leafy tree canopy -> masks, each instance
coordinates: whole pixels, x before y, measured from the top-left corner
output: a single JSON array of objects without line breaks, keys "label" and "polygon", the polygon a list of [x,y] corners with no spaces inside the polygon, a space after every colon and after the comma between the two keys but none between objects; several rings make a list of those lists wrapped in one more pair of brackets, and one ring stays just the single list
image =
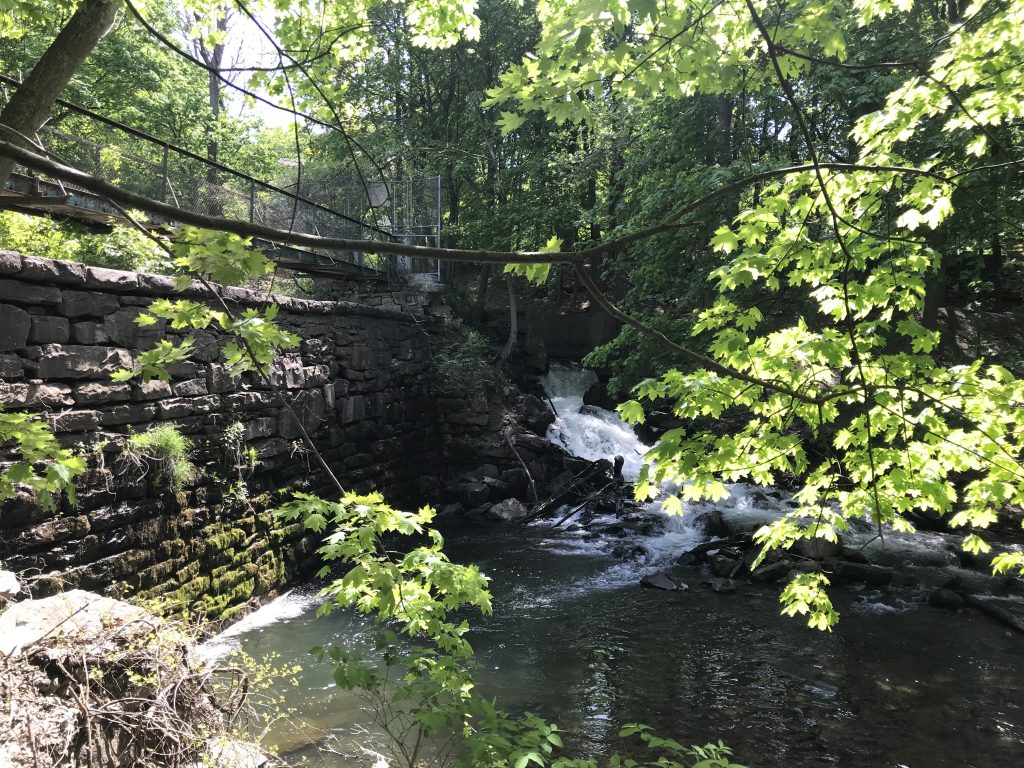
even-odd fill
[{"label": "leafy tree canopy", "polygon": [[[1005,243],[1018,242],[1020,118],[1024,103],[1024,0],[984,0],[971,4],[881,0],[743,1],[542,0],[533,7],[493,0],[483,3],[277,1],[236,5],[277,52],[279,66],[252,72],[247,84],[306,114],[317,130],[310,144],[326,165],[345,153],[366,165],[365,141],[393,154],[390,164],[442,172],[449,192],[448,220],[486,246],[570,251],[625,237],[568,268],[508,267],[535,281],[567,273],[630,327],[618,341],[594,356],[620,366],[623,384],[649,375],[635,390],[637,400],[669,405],[687,424],[663,436],[636,491],[646,499],[667,480],[681,485],[683,498],[718,498],[729,480],[773,483],[781,474],[800,477],[799,509],[758,534],[765,547],[786,547],[803,537],[835,538],[857,517],[909,530],[917,513],[939,514],[968,530],[963,547],[979,554],[990,549],[982,535],[1006,506],[1024,504],[1020,414],[1024,387],[1006,367],[982,360],[948,362],[928,302],[935,280],[978,273]],[[802,578],[783,593],[788,609],[827,629],[835,619],[820,575]],[[35,4],[8,1],[2,8],[6,25],[44,23]],[[1024,569],[1019,552],[994,557],[996,571]],[[189,0],[200,19],[223,8],[219,2]],[[199,23],[194,32],[217,44],[219,26]],[[273,318],[241,318],[244,327],[273,327]],[[155,19],[159,4],[125,4]],[[643,408],[627,403],[623,415],[640,419]],[[514,21],[490,31],[481,19]],[[54,2],[48,9],[68,13],[74,4]]]}]

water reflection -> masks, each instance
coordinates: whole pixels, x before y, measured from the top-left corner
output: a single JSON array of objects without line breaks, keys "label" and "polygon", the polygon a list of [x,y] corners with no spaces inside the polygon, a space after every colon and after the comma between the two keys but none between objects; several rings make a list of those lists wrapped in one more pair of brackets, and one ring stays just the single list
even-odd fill
[{"label": "water reflection", "polygon": [[[833,635],[814,633],[779,615],[775,593],[750,587],[738,594],[720,595],[704,590],[696,578],[687,593],[662,593],[628,585],[583,591],[577,585],[597,582],[602,572],[618,564],[597,551],[567,557],[550,553],[543,545],[551,536],[541,529],[509,530],[485,526],[448,532],[453,559],[480,562],[493,577],[496,612],[470,637],[481,663],[479,685],[508,709],[531,709],[569,730],[573,748],[584,754],[606,755],[623,747],[615,735],[624,722],[645,721],[667,735],[692,742],[721,738],[734,747],[739,761],[763,768],[898,766],[928,768],[1024,765],[1024,695],[1019,664],[1021,642],[981,615],[934,611],[919,603],[902,612],[880,613],[853,610],[865,597],[838,595],[843,619]],[[333,642],[351,646],[369,642],[362,622],[342,612],[317,620],[308,602],[302,615],[240,632],[230,639],[256,658],[273,651],[304,665],[299,688],[289,692],[289,704],[299,709],[293,723],[280,723],[270,737],[292,759],[307,757],[311,766],[340,766],[338,755],[319,753],[315,743],[330,733],[347,742],[365,743],[367,716],[357,698],[330,685],[328,666],[314,664],[306,652],[311,645]]]}]

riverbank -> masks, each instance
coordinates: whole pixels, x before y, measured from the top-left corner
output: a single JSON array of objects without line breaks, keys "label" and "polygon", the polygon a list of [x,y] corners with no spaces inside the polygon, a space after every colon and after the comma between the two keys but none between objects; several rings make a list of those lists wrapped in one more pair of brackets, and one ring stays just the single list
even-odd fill
[{"label": "riverbank", "polygon": [[137,606],[80,590],[49,597],[11,603],[0,614],[0,766],[7,768],[53,768],[61,765],[106,767],[156,765],[172,768],[262,768],[279,764],[254,743],[240,739],[251,681],[245,669],[223,669],[200,660],[194,638],[185,633],[183,625],[170,623]]}]

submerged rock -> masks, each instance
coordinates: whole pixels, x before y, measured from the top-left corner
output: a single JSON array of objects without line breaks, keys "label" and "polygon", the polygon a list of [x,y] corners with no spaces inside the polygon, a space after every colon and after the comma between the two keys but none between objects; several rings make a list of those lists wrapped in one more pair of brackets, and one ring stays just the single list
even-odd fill
[{"label": "submerged rock", "polygon": [[854,562],[840,561],[833,565],[831,577],[834,581],[849,583],[865,583],[872,586],[884,586],[890,584],[893,579],[893,573],[891,569],[879,566]]},{"label": "submerged rock", "polygon": [[782,560],[772,563],[762,564],[751,572],[750,576],[752,580],[761,582],[772,583],[779,581],[787,577],[791,569],[791,564],[787,561]]},{"label": "submerged rock", "polygon": [[646,561],[648,558],[648,551],[642,545],[633,543],[624,542],[616,545],[611,551],[611,556],[624,560],[635,560]]},{"label": "submerged rock", "polygon": [[954,610],[964,607],[966,600],[961,594],[951,589],[945,588],[938,588],[931,593],[928,601],[931,606],[939,609]]},{"label": "submerged rock", "polygon": [[675,581],[663,572],[658,571],[646,575],[640,579],[640,584],[642,587],[667,591],[684,591],[688,589],[687,584],[681,584]]},{"label": "submerged rock", "polygon": [[718,577],[730,578],[737,573],[742,564],[740,560],[728,556],[724,554],[716,554],[710,558],[711,569]]},{"label": "submerged rock", "polygon": [[692,552],[687,552],[680,555],[676,561],[676,565],[680,567],[695,567],[700,565],[702,561],[700,556]]},{"label": "submerged rock", "polygon": [[520,520],[528,516],[530,512],[525,505],[517,499],[513,498],[508,498],[491,506],[488,515],[494,519],[505,522],[512,522]]},{"label": "submerged rock", "polygon": [[719,593],[731,593],[736,591],[737,587],[736,583],[733,579],[727,578],[720,578],[716,577],[709,580],[707,583],[714,592]]}]

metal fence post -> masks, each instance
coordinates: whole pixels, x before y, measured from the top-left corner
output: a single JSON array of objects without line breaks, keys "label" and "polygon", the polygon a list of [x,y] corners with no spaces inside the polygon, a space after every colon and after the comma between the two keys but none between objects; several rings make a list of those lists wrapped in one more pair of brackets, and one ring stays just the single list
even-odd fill
[{"label": "metal fence post", "polygon": [[[441,248],[441,231],[442,221],[441,198],[441,175],[436,175],[436,217],[435,221],[436,243],[436,247]],[[442,262],[439,257],[437,260],[437,270],[436,274],[438,283],[442,281]]]},{"label": "metal fence post", "polygon": [[254,181],[250,179],[249,184],[249,222],[250,224],[254,223],[255,215],[255,185]]}]

